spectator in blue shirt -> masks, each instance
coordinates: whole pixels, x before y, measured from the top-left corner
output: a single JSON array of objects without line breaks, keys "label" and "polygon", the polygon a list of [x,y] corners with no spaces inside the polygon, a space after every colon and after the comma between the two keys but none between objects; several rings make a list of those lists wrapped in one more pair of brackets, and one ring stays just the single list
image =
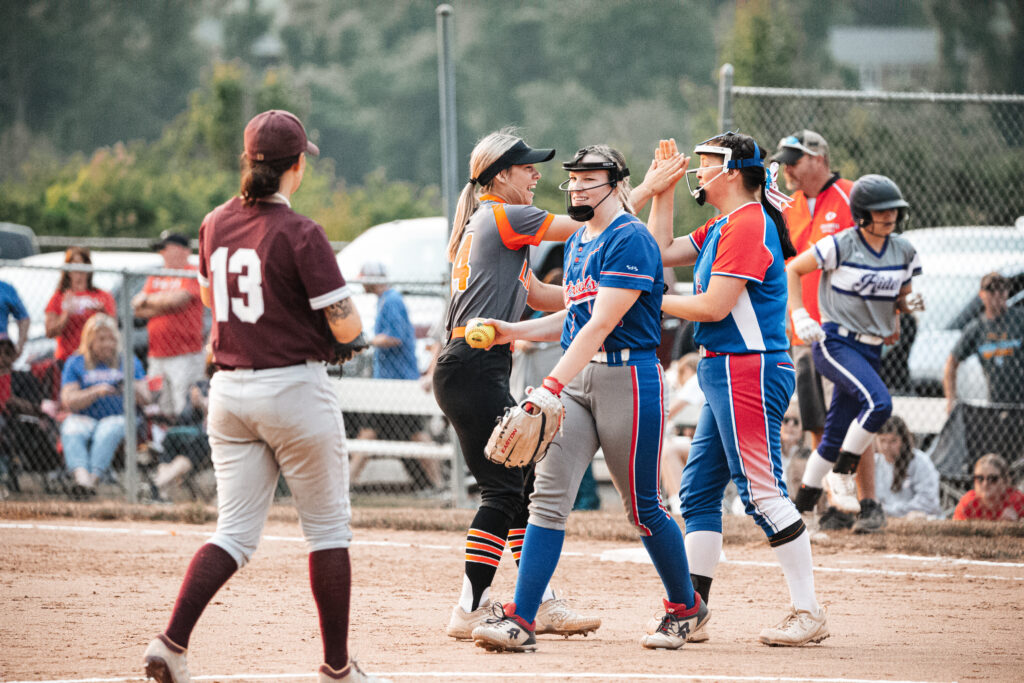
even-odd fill
[{"label": "spectator in blue shirt", "polygon": [[[97,313],[88,320],[84,326],[78,351],[67,359],[62,372],[61,401],[71,413],[60,426],[66,468],[73,474],[76,495],[88,495],[95,493],[96,484],[107,472],[125,433],[125,419],[122,393],[125,374],[120,351],[121,342],[116,321],[108,315]],[[133,375],[137,399],[140,404],[151,402],[142,363],[131,354],[134,365]]]},{"label": "spectator in blue shirt", "polygon": [[[386,267],[380,262],[366,262],[360,270],[360,280],[366,291],[377,296],[377,304],[373,335],[369,342],[373,349],[373,378],[415,380],[420,378],[415,351],[415,337],[414,330],[401,294],[390,286]],[[346,423],[357,429],[356,438],[407,441],[431,441],[425,431],[422,416],[395,414],[354,414],[346,416]],[[438,489],[442,480],[439,462],[430,459],[418,460],[405,458],[402,463],[417,488]],[[350,470],[352,483],[357,480],[366,462],[361,456],[352,458]]]},{"label": "spectator in blue shirt", "polygon": [[21,356],[28,335],[30,320],[29,315],[14,287],[6,282],[0,280],[0,320],[2,324],[0,328],[0,337],[7,336],[9,331],[10,318],[12,317],[18,322],[18,337],[15,347],[15,359]]},{"label": "spectator in blue shirt", "polygon": [[419,379],[419,374],[415,353],[415,333],[404,302],[400,293],[389,286],[386,268],[383,264],[376,262],[367,262],[361,269],[360,276],[366,291],[378,297],[373,336],[369,343],[374,347],[373,370],[374,377],[378,379]]}]

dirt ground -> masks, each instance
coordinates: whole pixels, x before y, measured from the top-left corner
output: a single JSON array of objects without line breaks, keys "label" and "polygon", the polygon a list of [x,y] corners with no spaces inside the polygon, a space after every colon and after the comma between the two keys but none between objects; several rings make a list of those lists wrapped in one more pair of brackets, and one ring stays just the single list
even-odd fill
[{"label": "dirt ground", "polygon": [[[1020,680],[1024,632],[1024,562],[904,555],[852,536],[814,551],[819,598],[829,605],[831,637],[820,645],[796,649],[764,647],[755,640],[760,629],[785,615],[788,591],[770,549],[753,535],[726,536],[725,555],[711,593],[710,641],[674,651],[645,651],[637,643],[645,622],[660,608],[661,586],[638,541],[612,536],[604,540],[570,532],[553,585],[577,607],[602,617],[602,629],[586,638],[539,637],[540,649],[533,654],[496,654],[447,638],[443,631],[461,583],[461,532],[358,527],[352,550],[354,582],[350,648],[367,670],[401,681],[596,680],[602,681],[681,680],[933,681]],[[140,661],[147,641],[164,627],[190,556],[213,529],[213,523],[32,517],[0,510],[0,681],[142,681]],[[308,587],[306,552],[297,523],[273,516],[256,557],[214,598],[193,634],[188,659],[193,676],[204,681],[312,680],[321,655],[316,613]],[[507,555],[495,580],[495,597],[511,599],[515,567]],[[1007,541],[1019,549],[1019,537]],[[437,510],[410,514],[439,515]]]}]

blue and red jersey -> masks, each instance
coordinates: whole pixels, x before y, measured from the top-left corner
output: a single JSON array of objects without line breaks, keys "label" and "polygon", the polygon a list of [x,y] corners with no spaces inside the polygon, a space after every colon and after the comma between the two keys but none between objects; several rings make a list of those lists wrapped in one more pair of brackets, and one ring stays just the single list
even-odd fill
[{"label": "blue and red jersey", "polygon": [[660,311],[664,286],[663,267],[658,245],[642,222],[632,215],[622,211],[604,231],[589,241],[584,241],[585,225],[572,235],[565,245],[564,260],[564,297],[567,314],[560,342],[563,349],[567,349],[575,335],[591,318],[599,286],[640,290],[641,295],[605,340],[602,351],[615,351],[626,349],[655,349],[661,341]]},{"label": "blue and red jersey", "polygon": [[696,343],[717,353],[751,353],[788,350],[789,344],[786,334],[787,287],[784,257],[776,226],[760,203],[752,202],[740,207],[728,214],[717,216],[688,236],[698,252],[694,270],[694,294],[706,293],[711,276],[717,275],[745,279],[747,283],[734,307],[724,319],[716,322],[696,322],[694,334]]}]

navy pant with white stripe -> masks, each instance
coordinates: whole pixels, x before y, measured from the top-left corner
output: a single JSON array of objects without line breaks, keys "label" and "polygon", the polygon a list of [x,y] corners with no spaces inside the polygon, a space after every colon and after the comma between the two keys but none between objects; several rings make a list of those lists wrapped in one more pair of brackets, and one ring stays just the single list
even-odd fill
[{"label": "navy pant with white stripe", "polygon": [[850,338],[838,336],[827,322],[825,328],[827,335],[824,342],[814,342],[812,349],[815,365],[820,374],[832,381],[835,387],[831,404],[826,418],[823,436],[817,452],[829,462],[835,462],[848,429],[854,420],[866,431],[876,434],[892,413],[892,400],[888,389],[879,374],[882,346],[865,344]]}]

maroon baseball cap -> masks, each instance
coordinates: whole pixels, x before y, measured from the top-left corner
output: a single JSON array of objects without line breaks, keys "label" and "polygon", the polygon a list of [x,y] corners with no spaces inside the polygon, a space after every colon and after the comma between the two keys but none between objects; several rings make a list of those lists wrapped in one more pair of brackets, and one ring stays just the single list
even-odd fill
[{"label": "maroon baseball cap", "polygon": [[308,140],[305,129],[300,121],[295,115],[283,110],[268,110],[254,117],[247,125],[244,132],[245,155],[252,161],[272,161],[295,156],[303,152],[313,156],[319,156],[319,148]]}]

